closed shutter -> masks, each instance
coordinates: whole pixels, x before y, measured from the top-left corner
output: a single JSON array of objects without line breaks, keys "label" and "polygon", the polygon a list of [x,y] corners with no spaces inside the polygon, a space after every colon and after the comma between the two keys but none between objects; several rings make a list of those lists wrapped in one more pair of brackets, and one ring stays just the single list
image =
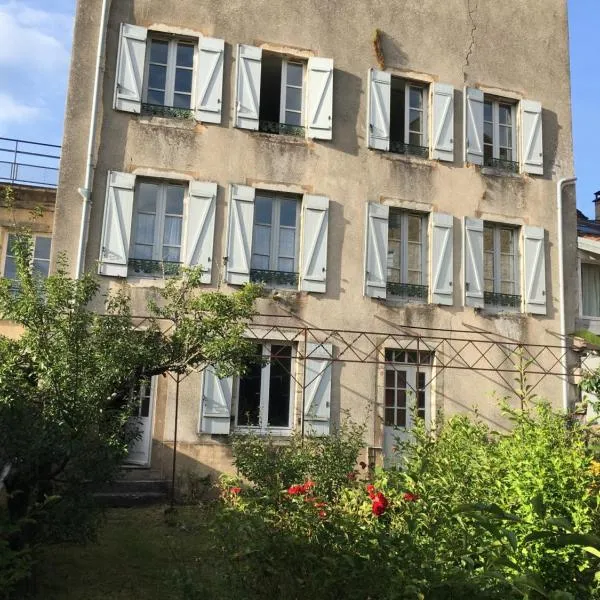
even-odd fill
[{"label": "closed shutter", "polygon": [[146,52],[147,28],[121,23],[120,36],[117,61],[115,89],[113,105],[115,109],[139,114],[141,110],[142,95]]},{"label": "closed shutter", "polygon": [[465,109],[464,113],[465,125],[465,140],[466,162],[477,165],[483,165],[483,140],[484,118],[484,95],[482,91],[474,88],[465,88]]},{"label": "closed shutter", "polygon": [[433,141],[432,146],[433,158],[439,160],[452,162],[454,159],[454,88],[452,85],[440,83],[433,83]]},{"label": "closed shutter", "polygon": [[466,306],[481,308],[484,306],[484,287],[483,260],[484,256],[483,241],[483,235],[484,229],[482,220],[473,218],[465,217],[464,224],[464,245],[463,249],[464,255],[465,291],[465,302]]},{"label": "closed shutter", "polygon": [[431,213],[431,275],[432,279],[431,298],[432,303],[443,305],[453,305],[453,216],[441,213]]},{"label": "closed shutter", "polygon": [[530,226],[524,226],[523,232],[524,271],[525,293],[525,311],[532,314],[539,314],[543,315],[547,314],[546,286],[545,251],[545,233],[543,228]]},{"label": "closed shutter", "polygon": [[196,92],[196,106],[195,117],[197,121],[220,124],[222,115],[223,70],[224,60],[224,40],[202,37],[199,44],[199,62]]},{"label": "closed shutter", "polygon": [[307,96],[307,112],[308,138],[332,140],[333,85],[333,59],[316,57],[312,57],[308,59]]},{"label": "closed shutter", "polygon": [[543,175],[543,148],[542,125],[542,106],[539,102],[528,100],[521,100],[521,110],[522,142],[523,164],[523,170],[529,174]]},{"label": "closed shutter", "polygon": [[367,129],[368,147],[381,150],[388,151],[390,143],[390,116],[391,94],[391,77],[390,73],[385,72],[374,69],[369,69],[368,86]]},{"label": "closed shutter", "polygon": [[328,219],[329,201],[328,197],[305,194],[303,198],[302,212],[303,216],[302,223],[302,253],[300,289],[304,291],[325,293],[326,289],[327,265]]},{"label": "closed shutter", "polygon": [[203,371],[202,401],[200,423],[200,432],[210,434],[222,434],[226,435],[230,433],[231,417],[231,408],[233,381],[233,377],[221,378],[217,377],[212,367],[208,367]]},{"label": "closed shutter", "polygon": [[330,434],[331,405],[331,393],[333,346],[329,344],[306,343],[307,355],[305,359],[305,379],[304,430],[306,434],[321,436]]},{"label": "closed shutter", "polygon": [[374,203],[367,203],[366,228],[365,288],[365,296],[386,299],[387,276],[388,230],[389,206]]},{"label": "closed shutter", "polygon": [[189,186],[189,198],[186,222],[185,257],[185,264],[189,266],[201,266],[203,270],[201,282],[205,284],[211,284],[214,238],[214,234],[217,188],[217,183],[192,181]]},{"label": "closed shutter", "polygon": [[113,171],[109,171],[107,185],[99,265],[99,274],[108,276],[127,277],[129,251],[134,199],[135,175]]},{"label": "closed shutter", "polygon": [[237,50],[236,100],[235,113],[235,126],[239,128],[258,130],[259,124],[260,98],[261,68],[262,50],[256,47],[239,44]]},{"label": "closed shutter", "polygon": [[229,284],[240,285],[249,282],[251,258],[254,214],[254,203],[255,191],[253,187],[233,184],[231,190],[229,213],[228,250],[225,279]]}]

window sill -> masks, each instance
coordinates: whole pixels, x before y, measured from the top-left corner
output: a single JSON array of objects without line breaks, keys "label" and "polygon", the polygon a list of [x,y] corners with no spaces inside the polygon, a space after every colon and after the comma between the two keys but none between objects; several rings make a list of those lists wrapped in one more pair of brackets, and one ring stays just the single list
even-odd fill
[{"label": "window sill", "polygon": [[138,115],[137,122],[142,124],[190,131],[195,129],[200,123],[193,118],[185,119],[152,115]]},{"label": "window sill", "polygon": [[488,166],[480,166],[480,171],[482,175],[494,177],[503,177],[517,179],[521,179],[523,178],[521,173],[516,173],[506,170],[494,167]]},{"label": "window sill", "polygon": [[309,141],[309,139],[305,137],[300,137],[291,135],[271,133],[254,130],[250,132],[256,136],[256,137],[264,139],[269,141],[288,145],[307,146]]},{"label": "window sill", "polygon": [[486,305],[480,309],[476,309],[483,316],[491,318],[510,318],[515,320],[519,320],[527,318],[527,314],[522,312],[520,308],[512,308],[490,305]]},{"label": "window sill", "polygon": [[434,168],[437,162],[429,158],[424,158],[414,155],[402,154],[370,149],[375,153],[380,155],[387,160],[407,163],[417,165],[428,166],[426,167]]},{"label": "window sill", "polygon": [[249,427],[235,426],[231,432],[235,434],[252,434],[260,436],[270,436],[276,438],[288,439],[293,433],[293,428],[271,428],[263,429],[256,427]]}]

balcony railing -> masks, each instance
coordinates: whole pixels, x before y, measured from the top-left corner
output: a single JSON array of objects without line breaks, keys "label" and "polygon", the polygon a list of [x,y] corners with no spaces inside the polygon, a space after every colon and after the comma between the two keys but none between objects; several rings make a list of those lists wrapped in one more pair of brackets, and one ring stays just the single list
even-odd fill
[{"label": "balcony railing", "polygon": [[420,285],[391,282],[387,282],[386,288],[388,293],[392,296],[396,298],[408,300],[415,300],[428,301],[428,286]]},{"label": "balcony railing", "polygon": [[259,132],[293,136],[298,137],[305,137],[305,128],[301,126],[297,126],[283,123],[260,120],[259,123]]},{"label": "balcony railing", "polygon": [[155,116],[180,119],[189,119],[193,118],[194,114],[193,110],[185,108],[180,108],[168,106],[147,103],[143,103],[141,109],[141,114],[145,116]]},{"label": "balcony railing", "polygon": [[484,166],[490,167],[499,170],[517,174],[519,173],[519,164],[518,162],[495,158],[487,157],[484,160]]},{"label": "balcony railing", "polygon": [[429,154],[429,148],[425,146],[416,145],[412,144],[407,144],[402,142],[391,140],[390,143],[390,152],[398,154],[410,155],[419,157],[424,158],[428,158]]},{"label": "balcony railing", "polygon": [[128,262],[130,273],[141,275],[154,276],[174,276],[179,274],[181,269],[182,264],[179,262],[161,261],[144,259],[130,258]]},{"label": "balcony railing", "polygon": [[298,283],[298,272],[251,269],[250,274],[250,281],[267,285],[280,285],[297,287]]},{"label": "balcony railing", "polygon": [[58,178],[61,150],[61,146],[2,137],[0,137],[0,182],[6,182],[12,184],[20,184],[37,187],[56,188],[58,183]]},{"label": "balcony railing", "polygon": [[516,309],[520,308],[521,304],[521,296],[488,292],[484,292],[484,301],[485,305],[496,307],[516,308]]}]

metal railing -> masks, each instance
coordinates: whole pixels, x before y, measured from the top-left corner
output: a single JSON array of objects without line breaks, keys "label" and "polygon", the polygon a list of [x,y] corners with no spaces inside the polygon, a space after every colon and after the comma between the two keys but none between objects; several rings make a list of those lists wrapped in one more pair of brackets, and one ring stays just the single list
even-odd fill
[{"label": "metal railing", "polygon": [[412,299],[424,301],[427,301],[429,288],[422,285],[393,282],[388,281],[386,287],[389,294],[394,297],[407,300]]},{"label": "metal railing", "polygon": [[286,135],[298,137],[305,137],[306,131],[304,127],[283,123],[260,120],[259,123],[259,131],[265,133],[269,133],[281,135]]},{"label": "metal railing", "polygon": [[182,265],[180,262],[166,261],[152,260],[146,259],[130,258],[128,262],[130,273],[139,275],[168,276],[174,276],[180,273]]},{"label": "metal railing", "polygon": [[498,158],[486,157],[484,160],[484,166],[493,168],[499,170],[517,174],[519,173],[519,163],[517,162]]},{"label": "metal railing", "polygon": [[485,291],[484,294],[484,304],[497,307],[518,308],[522,307],[521,306],[521,295],[514,295],[498,293],[489,292]]},{"label": "metal railing", "polygon": [[193,118],[194,114],[193,110],[188,108],[181,108],[169,106],[146,103],[143,103],[141,109],[141,114],[144,116],[155,116],[168,118],[185,119],[189,119]]},{"label": "metal railing", "polygon": [[261,283],[268,286],[277,285],[292,286],[296,287],[298,284],[298,273],[285,271],[267,270],[251,269],[250,274],[250,281],[257,283]]},{"label": "metal railing", "polygon": [[61,154],[61,146],[10,138],[0,137],[0,182],[6,182],[12,184],[23,184],[38,187],[56,188],[58,183],[58,177]]},{"label": "metal railing", "polygon": [[390,140],[390,147],[389,151],[392,153],[416,156],[418,157],[425,158],[429,158],[429,147],[405,143],[400,141]]}]

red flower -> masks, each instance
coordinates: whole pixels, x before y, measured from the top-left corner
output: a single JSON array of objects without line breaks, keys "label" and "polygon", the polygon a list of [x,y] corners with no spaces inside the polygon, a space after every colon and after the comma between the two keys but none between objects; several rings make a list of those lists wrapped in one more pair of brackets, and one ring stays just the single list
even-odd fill
[{"label": "red flower", "polygon": [[370,484],[369,483],[366,487],[366,490],[370,498],[373,499],[375,498],[375,489],[374,485]]},{"label": "red flower", "polygon": [[419,496],[410,492],[403,493],[403,497],[404,501],[409,502],[414,502],[418,500]]},{"label": "red flower", "polygon": [[308,480],[301,486],[302,488],[303,493],[305,493],[309,491],[309,490],[315,486],[314,482],[310,480]]},{"label": "red flower", "polygon": [[322,510],[320,510],[319,513],[319,517],[321,518],[325,518],[327,515],[326,511]]},{"label": "red flower", "polygon": [[314,506],[316,507],[314,508],[322,508],[327,506],[327,503],[325,502],[315,502]]},{"label": "red flower", "polygon": [[374,501],[372,505],[372,513],[378,517],[382,515],[385,511],[386,507],[384,503],[378,501]]},{"label": "red flower", "polygon": [[236,495],[240,493],[241,492],[241,488],[239,487],[231,487],[230,490],[229,490],[232,495]]},{"label": "red flower", "polygon": [[375,497],[375,502],[380,503],[384,506],[384,509],[388,507],[388,501],[386,497],[384,496],[382,492],[378,492]]},{"label": "red flower", "polygon": [[293,495],[295,495],[300,494],[304,492],[304,489],[302,485],[293,485],[288,488],[288,494]]}]

